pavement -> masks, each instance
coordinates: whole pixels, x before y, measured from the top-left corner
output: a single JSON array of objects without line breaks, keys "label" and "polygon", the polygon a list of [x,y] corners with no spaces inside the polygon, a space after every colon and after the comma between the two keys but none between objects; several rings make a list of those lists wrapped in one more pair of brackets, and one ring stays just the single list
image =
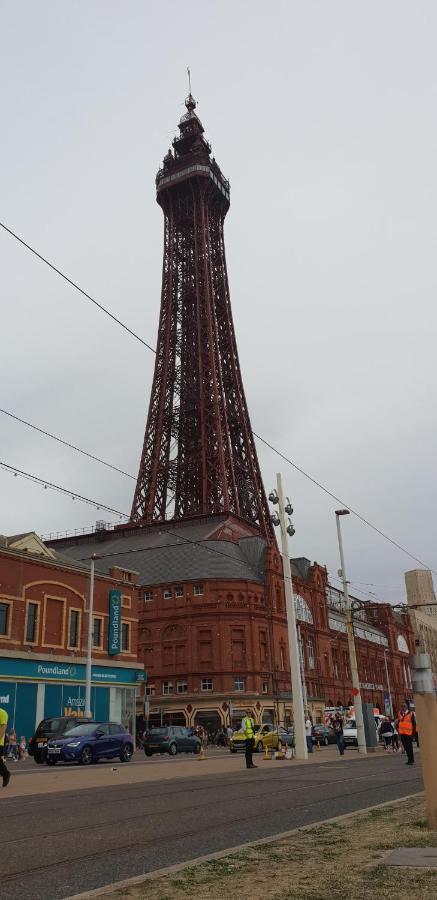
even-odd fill
[{"label": "pavement", "polygon": [[[245,768],[244,753],[230,754],[228,749],[213,748],[206,750],[206,759],[202,760],[197,756],[184,754],[171,759],[167,754],[160,754],[146,760],[143,752],[137,750],[130,764],[123,764],[118,760],[106,761],[86,767],[80,767],[76,764],[59,764],[55,767],[37,766],[31,758],[21,761],[6,760],[12,775],[7,791],[7,797],[22,797],[31,795],[55,793],[72,789],[79,791],[96,787],[112,786],[116,783],[123,784],[143,783],[148,781],[165,780],[202,774],[205,768],[210,775],[237,771]],[[326,760],[340,759],[337,748],[333,745],[308,755],[308,760],[299,762],[295,760],[288,761],[264,760],[261,755],[254,754],[254,760],[259,766],[276,768],[281,765],[295,766],[299,764],[305,766],[316,764],[322,758]],[[349,751],[351,759],[358,760],[358,753],[354,749]]]},{"label": "pavement", "polygon": [[415,767],[406,767],[403,755],[370,754],[364,759],[352,750],[340,758],[335,747],[310,755],[308,762],[264,760],[256,756],[257,769],[245,770],[243,756],[214,749],[204,762],[195,757],[137,759],[126,766],[117,762],[84,768],[60,766],[52,768],[15,763],[10,786],[0,794],[3,823],[0,874],[2,900],[14,900],[28,893],[35,900],[58,900],[128,878],[274,834],[422,791],[419,757]]}]

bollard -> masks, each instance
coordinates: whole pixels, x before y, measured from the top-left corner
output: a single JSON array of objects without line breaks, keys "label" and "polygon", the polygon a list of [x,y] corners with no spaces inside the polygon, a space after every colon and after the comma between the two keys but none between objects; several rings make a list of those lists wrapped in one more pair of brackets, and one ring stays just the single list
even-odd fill
[{"label": "bollard", "polygon": [[264,753],[263,760],[270,760],[270,755],[268,751],[267,744],[264,747]]},{"label": "bollard", "polygon": [[320,743],[319,739],[317,739],[316,744],[316,749],[317,751],[321,751]]},{"label": "bollard", "polygon": [[205,761],[206,757],[204,749],[203,742],[201,743],[200,752],[198,758],[198,759],[203,761],[204,759]]}]

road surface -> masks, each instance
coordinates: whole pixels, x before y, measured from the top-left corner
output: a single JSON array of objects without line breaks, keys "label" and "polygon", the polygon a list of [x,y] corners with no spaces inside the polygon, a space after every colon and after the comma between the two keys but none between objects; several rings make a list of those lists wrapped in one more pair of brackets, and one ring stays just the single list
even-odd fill
[{"label": "road surface", "polygon": [[[381,754],[362,760],[352,755],[339,758],[328,751],[317,755],[309,765],[292,762],[265,763],[257,757],[258,769],[243,769],[244,760],[233,756],[202,763],[195,761],[171,770],[176,774],[171,780],[159,777],[165,767],[178,766],[179,760],[164,759],[149,781],[63,791],[61,769],[56,767],[60,790],[55,793],[8,797],[6,790],[1,794],[2,836],[0,871],[2,900],[19,900],[28,895],[34,900],[60,900],[80,892],[259,838],[417,792],[422,790],[420,763],[406,768],[404,756]],[[23,770],[20,776],[17,763],[14,769],[16,783],[30,784],[32,774]],[[77,768],[74,773],[69,769],[69,785],[72,777],[82,778],[83,769]],[[223,771],[208,772],[208,767],[223,765]],[[38,775],[43,792],[45,774]],[[148,766],[142,759],[137,765]]]}]

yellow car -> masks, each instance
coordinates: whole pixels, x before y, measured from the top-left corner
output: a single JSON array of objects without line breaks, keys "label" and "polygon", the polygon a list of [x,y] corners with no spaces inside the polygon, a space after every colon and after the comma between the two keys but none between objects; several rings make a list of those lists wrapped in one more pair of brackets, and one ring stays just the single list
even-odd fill
[{"label": "yellow car", "polygon": [[[256,725],[255,742],[255,752],[263,752],[266,747],[270,750],[278,750],[287,745],[293,746],[294,740],[294,734],[292,729],[288,730],[282,726],[276,726],[272,724]],[[240,750],[245,751],[245,734],[241,731],[237,731],[232,736],[230,744],[230,752],[235,753]]]}]

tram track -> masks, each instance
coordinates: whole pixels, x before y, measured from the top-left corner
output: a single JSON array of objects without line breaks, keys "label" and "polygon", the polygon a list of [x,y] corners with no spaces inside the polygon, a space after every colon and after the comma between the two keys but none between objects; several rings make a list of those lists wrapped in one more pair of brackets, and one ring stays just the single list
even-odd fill
[{"label": "tram track", "polygon": [[[162,844],[163,834],[152,837],[121,843],[119,839],[116,846],[103,848],[88,853],[68,854],[51,862],[33,866],[21,867],[15,871],[0,875],[2,884],[11,884],[26,877],[53,871],[64,866],[83,863],[126,852],[153,848]],[[392,781],[386,786],[391,789],[403,787],[408,795],[421,787],[421,777],[411,779]],[[230,826],[243,825],[253,819],[253,813],[249,816],[229,816],[218,824],[224,834]],[[201,823],[195,828],[183,830],[184,839],[198,835],[212,832],[218,828],[216,820],[213,824]],[[128,817],[109,824],[83,826],[81,830],[92,829],[103,829],[118,824],[125,826],[130,822],[134,822],[145,818],[143,813],[141,816]],[[327,798],[317,798],[317,800],[301,803],[292,807],[295,813],[306,811],[326,803]],[[365,787],[347,791],[347,799],[367,795],[379,789],[379,785],[375,784],[369,789],[368,782]],[[55,836],[62,838],[78,828],[59,831],[59,827],[56,831],[46,832],[40,836],[45,839]],[[335,788],[335,784],[349,782],[353,779],[337,779],[319,784],[312,782],[311,787],[315,788],[329,785]],[[180,841],[181,835],[166,832],[165,839],[167,845]],[[244,796],[244,803],[260,801],[260,796],[258,792]],[[329,803],[335,804],[345,798],[345,793],[338,793],[328,799]],[[206,804],[198,804],[189,808],[185,807],[184,811],[191,814],[204,808]],[[16,840],[2,841],[4,847],[26,841],[30,838],[24,837]],[[160,817],[176,812],[172,810],[160,810],[155,815]],[[308,785],[301,785],[301,790],[308,789]],[[248,782],[239,779],[239,784]],[[235,780],[228,783],[235,786]],[[367,782],[369,776],[363,776]],[[264,781],[272,781],[265,777]],[[356,812],[361,808],[357,805]],[[271,797],[271,783],[269,793]],[[292,785],[288,790],[293,790]]]}]

